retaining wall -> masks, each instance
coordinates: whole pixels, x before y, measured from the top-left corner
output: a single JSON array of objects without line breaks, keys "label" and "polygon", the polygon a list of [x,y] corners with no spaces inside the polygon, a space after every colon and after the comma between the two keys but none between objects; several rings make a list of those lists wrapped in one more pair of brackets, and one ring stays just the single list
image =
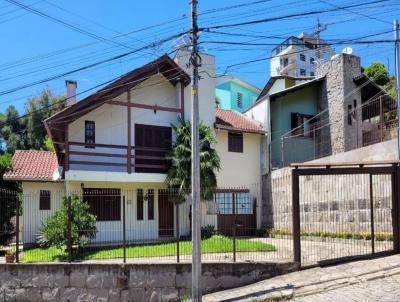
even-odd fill
[{"label": "retaining wall", "polygon": [[[73,264],[53,263],[51,264],[0,264],[0,301],[133,301],[137,302],[144,301],[178,301],[189,294],[191,283],[191,264],[97,264],[87,263]],[[204,293],[216,291],[244,285],[273,276],[296,270],[296,265],[292,263],[209,263],[202,266],[203,274],[202,278]]]}]

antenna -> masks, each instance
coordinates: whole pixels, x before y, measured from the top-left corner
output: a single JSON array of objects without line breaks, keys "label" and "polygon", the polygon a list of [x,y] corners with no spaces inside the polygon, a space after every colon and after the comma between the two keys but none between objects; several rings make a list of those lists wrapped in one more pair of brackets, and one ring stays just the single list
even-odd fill
[{"label": "antenna", "polygon": [[320,33],[326,30],[327,29],[327,25],[325,24],[321,24],[320,22],[319,15],[317,18],[317,23],[316,30],[314,32],[314,36],[315,36],[317,40],[317,44],[316,49],[317,50],[316,55],[318,61],[320,58],[320,44]]}]

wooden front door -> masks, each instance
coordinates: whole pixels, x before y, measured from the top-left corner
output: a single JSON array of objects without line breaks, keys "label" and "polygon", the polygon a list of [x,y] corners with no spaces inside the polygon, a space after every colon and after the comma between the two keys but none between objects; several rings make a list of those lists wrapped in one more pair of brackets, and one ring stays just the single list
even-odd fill
[{"label": "wooden front door", "polygon": [[162,237],[172,237],[174,233],[173,216],[174,218],[173,203],[169,201],[168,194],[168,190],[159,190],[158,193],[158,207],[159,229],[159,236]]}]

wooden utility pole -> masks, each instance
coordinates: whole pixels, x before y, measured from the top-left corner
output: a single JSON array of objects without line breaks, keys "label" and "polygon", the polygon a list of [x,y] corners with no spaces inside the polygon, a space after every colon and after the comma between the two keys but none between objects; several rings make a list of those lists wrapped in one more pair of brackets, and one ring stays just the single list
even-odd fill
[{"label": "wooden utility pole", "polygon": [[190,61],[193,69],[192,80],[192,98],[191,127],[192,144],[191,149],[192,153],[191,172],[192,212],[192,285],[192,302],[198,302],[202,300],[201,271],[201,220],[200,197],[200,175],[199,164],[200,160],[199,151],[199,113],[198,90],[198,81],[199,77],[198,73],[199,61],[198,47],[197,42],[198,36],[197,13],[197,0],[191,0],[192,16],[192,49]]}]

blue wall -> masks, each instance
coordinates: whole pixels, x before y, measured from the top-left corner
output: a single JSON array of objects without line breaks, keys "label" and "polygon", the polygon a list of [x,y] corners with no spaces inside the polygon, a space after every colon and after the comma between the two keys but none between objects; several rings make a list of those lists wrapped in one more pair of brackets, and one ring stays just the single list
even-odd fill
[{"label": "blue wall", "polygon": [[[237,111],[242,112],[249,108],[255,101],[259,94],[241,85],[231,81],[229,81],[217,86],[216,89],[216,96],[220,102],[220,106],[222,109],[233,110]],[[242,108],[237,107],[237,95],[239,92],[243,94],[242,103]]]}]

